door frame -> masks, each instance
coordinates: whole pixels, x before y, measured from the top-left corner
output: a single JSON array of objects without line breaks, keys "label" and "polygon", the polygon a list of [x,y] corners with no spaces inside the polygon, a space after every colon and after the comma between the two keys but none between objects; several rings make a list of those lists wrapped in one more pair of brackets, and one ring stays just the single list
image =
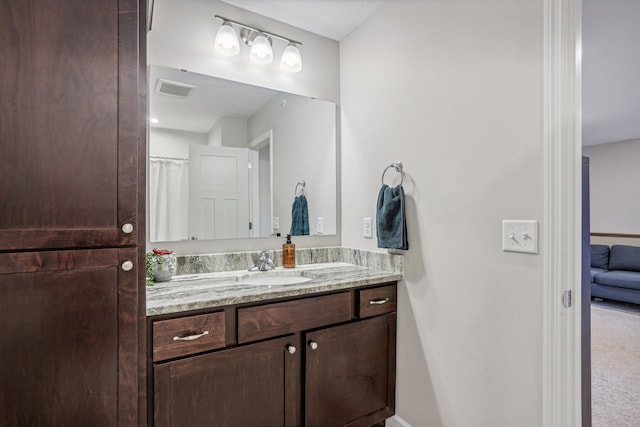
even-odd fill
[{"label": "door frame", "polygon": [[[247,144],[250,151],[258,152],[266,147],[269,149],[269,183],[268,181],[270,203],[269,204],[269,222],[265,224],[260,219],[259,201],[260,197],[259,191],[260,185],[258,174],[254,171],[260,170],[259,165],[252,170],[252,175],[250,178],[250,202],[251,206],[250,210],[254,226],[257,226],[258,235],[250,237],[268,237],[272,235],[273,231],[273,226],[272,222],[273,214],[273,129],[270,129],[252,140]],[[268,230],[268,236],[261,236],[265,230]]]},{"label": "door frame", "polygon": [[[544,0],[544,170],[544,191],[545,195],[543,245],[544,280],[543,301],[543,427],[581,426],[581,284],[581,79],[581,0]],[[567,308],[563,307],[562,298],[565,291],[571,292],[571,305]]]}]

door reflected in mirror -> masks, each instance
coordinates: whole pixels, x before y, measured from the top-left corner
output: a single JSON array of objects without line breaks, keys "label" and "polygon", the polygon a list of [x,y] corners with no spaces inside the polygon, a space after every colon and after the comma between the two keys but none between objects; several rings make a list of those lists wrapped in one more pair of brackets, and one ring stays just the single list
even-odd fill
[{"label": "door reflected in mirror", "polygon": [[292,231],[292,210],[296,196],[305,195],[307,229],[296,224],[293,228],[307,230],[310,235],[336,235],[337,200],[336,191],[336,105],[328,102],[151,64],[149,68],[149,170],[148,174],[149,222],[149,237],[151,242],[266,237],[278,234],[285,235]]}]

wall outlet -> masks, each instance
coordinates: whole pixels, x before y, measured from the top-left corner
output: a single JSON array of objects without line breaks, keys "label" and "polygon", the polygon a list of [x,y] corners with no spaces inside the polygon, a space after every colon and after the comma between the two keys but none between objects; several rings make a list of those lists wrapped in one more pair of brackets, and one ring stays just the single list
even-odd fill
[{"label": "wall outlet", "polygon": [[503,251],[519,252],[537,254],[538,252],[538,225],[537,221],[531,220],[503,220],[502,225],[502,233]]},{"label": "wall outlet", "polygon": [[372,238],[372,218],[368,217],[364,217],[366,218],[363,218],[363,237],[366,238]]},{"label": "wall outlet", "polygon": [[273,221],[272,228],[275,230],[279,230],[279,217],[275,216],[274,215],[272,223]]},{"label": "wall outlet", "polygon": [[323,234],[323,217],[317,217],[316,228],[316,233],[319,234]]}]

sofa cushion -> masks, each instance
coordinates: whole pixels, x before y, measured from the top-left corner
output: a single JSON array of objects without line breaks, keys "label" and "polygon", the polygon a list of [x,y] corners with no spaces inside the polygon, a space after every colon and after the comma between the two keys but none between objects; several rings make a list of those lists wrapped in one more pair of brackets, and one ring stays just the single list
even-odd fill
[{"label": "sofa cushion", "polygon": [[640,290],[640,272],[623,271],[617,270],[618,271],[613,271],[597,274],[594,279],[596,284],[616,287]]},{"label": "sofa cushion", "polygon": [[604,268],[592,268],[591,267],[590,272],[591,283],[593,283],[596,275],[602,273],[610,271]]},{"label": "sofa cushion", "polygon": [[591,267],[606,269],[608,268],[609,260],[609,256],[610,250],[608,245],[599,245],[594,244],[590,245],[591,251]]},{"label": "sofa cushion", "polygon": [[608,268],[611,270],[620,270],[640,272],[640,247],[621,245],[613,245],[610,251],[609,264]]}]

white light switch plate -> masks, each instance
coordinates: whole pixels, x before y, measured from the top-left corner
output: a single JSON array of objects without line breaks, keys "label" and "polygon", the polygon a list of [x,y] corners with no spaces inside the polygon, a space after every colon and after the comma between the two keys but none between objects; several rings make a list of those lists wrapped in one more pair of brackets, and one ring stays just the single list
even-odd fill
[{"label": "white light switch plate", "polygon": [[372,218],[368,217],[364,217],[366,218],[363,218],[363,237],[366,238],[372,238]]},{"label": "white light switch plate", "polygon": [[275,230],[279,230],[279,217],[275,216],[274,215],[272,223],[273,221],[272,228]]},{"label": "white light switch plate", "polygon": [[537,254],[538,252],[538,223],[534,220],[503,220],[502,225],[502,233],[503,251],[519,252]]},{"label": "white light switch plate", "polygon": [[317,217],[316,230],[317,234],[323,234],[323,217]]}]

